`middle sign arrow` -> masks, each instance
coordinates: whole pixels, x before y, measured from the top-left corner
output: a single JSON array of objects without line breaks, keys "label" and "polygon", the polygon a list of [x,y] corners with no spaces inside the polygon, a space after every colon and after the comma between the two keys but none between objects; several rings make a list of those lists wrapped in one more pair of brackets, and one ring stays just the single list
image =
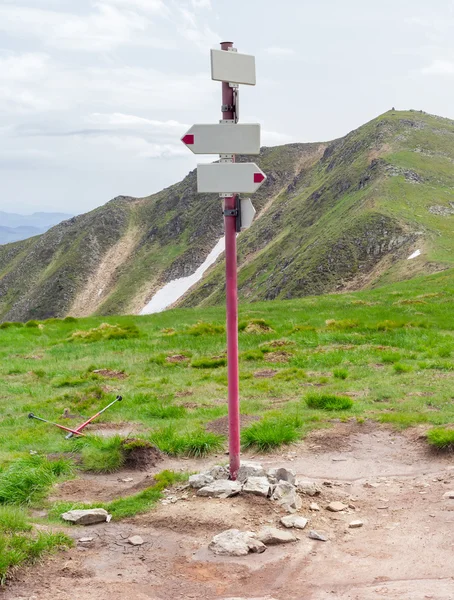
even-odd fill
[{"label": "middle sign arrow", "polygon": [[254,124],[218,123],[220,124],[194,124],[180,140],[195,154],[260,154],[260,124]]},{"label": "middle sign arrow", "polygon": [[220,163],[199,164],[197,167],[197,185],[199,193],[254,193],[262,184],[266,180],[266,176],[256,164],[252,163],[236,163],[218,162]]}]

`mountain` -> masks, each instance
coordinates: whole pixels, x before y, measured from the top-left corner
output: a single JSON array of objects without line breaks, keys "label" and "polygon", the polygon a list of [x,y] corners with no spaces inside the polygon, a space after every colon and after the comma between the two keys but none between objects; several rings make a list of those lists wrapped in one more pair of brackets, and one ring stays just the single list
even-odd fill
[{"label": "mountain", "polygon": [[[251,228],[239,235],[239,294],[242,301],[295,297],[376,286],[454,267],[454,239],[452,235],[454,208],[454,121],[416,111],[389,111],[344,137],[331,142],[289,145],[262,149],[259,157],[239,157],[243,161],[254,160],[268,175],[267,181],[252,198],[259,214]],[[147,198],[118,197],[95,211],[69,219],[37,237],[0,247],[0,320],[22,320],[67,315],[137,313],[165,282],[191,274],[202,263],[223,232],[221,208],[217,195],[197,195],[195,170],[181,182]],[[199,283],[179,303],[184,306],[211,305],[224,301],[223,260],[219,260]]]},{"label": "mountain", "polygon": [[73,216],[65,213],[53,213],[39,212],[28,215],[22,215],[0,211],[0,244],[6,244],[11,242],[23,240],[43,233],[55,225]]}]

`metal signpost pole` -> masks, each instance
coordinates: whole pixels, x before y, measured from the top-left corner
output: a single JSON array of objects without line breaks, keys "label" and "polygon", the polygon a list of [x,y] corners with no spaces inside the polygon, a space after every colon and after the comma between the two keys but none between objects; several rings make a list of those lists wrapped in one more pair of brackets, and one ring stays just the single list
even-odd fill
[{"label": "metal signpost pole", "polygon": [[[230,478],[235,481],[240,465],[240,418],[239,395],[239,369],[238,346],[238,312],[237,279],[236,216],[236,196],[224,197],[225,248],[226,268],[226,305],[227,327],[227,356],[228,378],[228,405],[229,427],[229,444]],[[222,119],[231,121],[235,119],[234,102],[234,89],[225,80],[222,84]],[[222,50],[227,51],[234,46],[232,42],[225,42],[220,44]],[[220,159],[229,162],[235,162],[235,155],[230,156],[232,157]]]}]

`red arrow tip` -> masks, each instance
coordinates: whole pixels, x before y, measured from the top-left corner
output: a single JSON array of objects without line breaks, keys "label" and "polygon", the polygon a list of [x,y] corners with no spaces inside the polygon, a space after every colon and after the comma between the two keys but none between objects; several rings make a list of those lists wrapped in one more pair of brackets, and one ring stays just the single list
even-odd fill
[{"label": "red arrow tip", "polygon": [[254,177],[253,179],[254,183],[260,183],[264,181],[265,179],[265,175],[262,173],[254,173]]},{"label": "red arrow tip", "polygon": [[184,144],[189,145],[193,145],[194,143],[194,135],[192,134],[187,134],[183,136],[182,141]]}]

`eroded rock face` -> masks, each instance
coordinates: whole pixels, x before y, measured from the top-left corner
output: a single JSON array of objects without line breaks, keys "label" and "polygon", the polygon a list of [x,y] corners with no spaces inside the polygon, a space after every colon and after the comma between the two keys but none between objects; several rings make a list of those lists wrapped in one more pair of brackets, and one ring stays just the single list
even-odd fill
[{"label": "eroded rock face", "polygon": [[257,537],[259,541],[267,545],[280,544],[294,542],[298,539],[290,532],[271,527],[265,527],[258,533]]},{"label": "eroded rock face", "polygon": [[199,489],[198,488],[197,495],[199,496],[223,498],[227,498],[236,495],[240,493],[242,489],[242,484],[237,481],[221,480],[217,480],[210,484]]},{"label": "eroded rock face", "polygon": [[242,489],[243,493],[250,493],[254,495],[265,497],[269,496],[271,491],[271,487],[270,483],[266,477],[249,477],[244,484]]},{"label": "eroded rock face", "polygon": [[61,515],[61,518],[66,521],[71,522],[78,525],[89,525],[97,523],[104,522],[108,520],[108,513],[105,509],[99,508],[92,509],[81,509],[73,510],[66,512]]},{"label": "eroded rock face", "polygon": [[217,555],[242,556],[246,555],[250,552],[255,552],[260,553],[265,551],[266,547],[262,542],[258,540],[255,533],[248,531],[242,532],[236,529],[231,529],[223,532],[213,537],[213,538],[209,545],[209,549]]}]

